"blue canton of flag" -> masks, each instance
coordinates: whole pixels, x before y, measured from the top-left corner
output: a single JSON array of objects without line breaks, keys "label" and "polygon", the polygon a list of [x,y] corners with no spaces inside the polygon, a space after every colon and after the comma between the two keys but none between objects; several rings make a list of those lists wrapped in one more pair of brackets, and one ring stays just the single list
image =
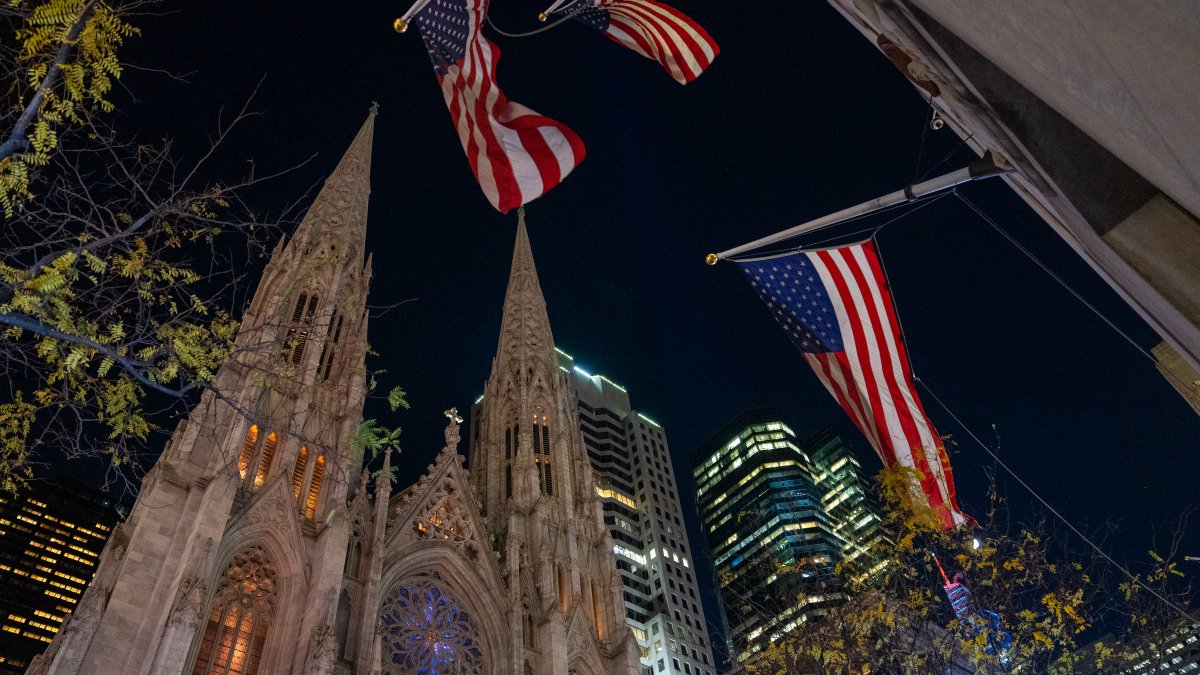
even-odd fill
[{"label": "blue canton of flag", "polygon": [[422,38],[438,76],[446,75],[451,65],[465,58],[470,29],[470,15],[467,7],[462,1],[435,0],[415,18]]},{"label": "blue canton of flag", "polygon": [[843,350],[841,333],[836,323],[836,313],[827,291],[803,253],[767,260],[746,262],[740,266],[794,344],[804,353],[817,353]]}]

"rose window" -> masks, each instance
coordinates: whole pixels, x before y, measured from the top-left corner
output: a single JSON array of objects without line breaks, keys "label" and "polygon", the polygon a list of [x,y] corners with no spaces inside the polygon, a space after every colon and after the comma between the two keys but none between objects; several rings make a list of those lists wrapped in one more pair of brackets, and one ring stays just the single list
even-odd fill
[{"label": "rose window", "polygon": [[384,671],[388,675],[476,675],[481,672],[482,660],[478,635],[467,612],[463,609],[455,595],[444,589],[435,577],[419,577],[400,583],[382,605],[381,626],[386,641]]}]

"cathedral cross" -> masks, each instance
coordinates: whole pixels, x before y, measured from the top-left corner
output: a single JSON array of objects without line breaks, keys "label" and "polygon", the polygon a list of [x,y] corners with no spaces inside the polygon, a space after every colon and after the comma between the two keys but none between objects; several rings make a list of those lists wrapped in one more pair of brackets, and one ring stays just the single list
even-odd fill
[{"label": "cathedral cross", "polygon": [[448,449],[457,447],[460,440],[459,424],[463,423],[463,419],[459,414],[456,407],[452,407],[442,413],[450,420],[445,430],[445,436],[446,446]]}]

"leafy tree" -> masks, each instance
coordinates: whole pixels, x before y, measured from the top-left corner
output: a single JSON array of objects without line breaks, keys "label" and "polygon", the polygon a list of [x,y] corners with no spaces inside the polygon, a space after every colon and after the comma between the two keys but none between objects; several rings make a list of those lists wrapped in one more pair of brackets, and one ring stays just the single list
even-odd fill
[{"label": "leafy tree", "polygon": [[30,174],[37,168],[48,165],[57,146],[61,128],[87,126],[86,116],[93,110],[108,112],[115,107],[108,97],[122,70],[117,50],[139,31],[125,19],[141,2],[109,3],[98,0],[5,0],[0,15],[7,38],[0,57],[5,81],[3,122],[4,136],[0,142],[0,211],[10,217],[33,197]]},{"label": "leafy tree", "polygon": [[[883,566],[873,572],[839,565],[837,589],[813,589],[808,593],[843,593],[847,600],[771,639],[769,646],[745,664],[746,675],[993,673],[1018,672],[1091,673],[1093,668],[1118,658],[1142,626],[1151,624],[1155,615],[1166,625],[1179,616],[1156,597],[1147,597],[1144,587],[1128,581],[1123,587],[1126,603],[1114,603],[1107,562],[1072,551],[1042,523],[1008,527],[998,499],[978,530],[942,532],[933,513],[912,503],[908,488],[912,477],[903,471],[884,471],[879,479],[886,525],[891,541],[876,553]],[[939,569],[939,562],[954,580],[963,581],[972,593],[967,614],[956,618],[942,587],[947,580]],[[1130,615],[1122,636],[1081,650],[1098,622],[1113,626],[1114,613]],[[1153,587],[1179,574],[1173,564],[1164,557],[1139,581]],[[779,573],[803,574],[804,569],[790,568]],[[1181,603],[1186,594],[1177,592],[1170,597]]]},{"label": "leafy tree", "polygon": [[238,329],[235,313],[236,289],[248,287],[249,262],[265,253],[265,240],[276,228],[245,205],[238,194],[270,177],[251,173],[230,182],[211,182],[208,165],[233,129],[255,115],[244,107],[220,122],[198,160],[184,163],[169,140],[148,141],[120,133],[106,118],[118,103],[110,95],[123,70],[117,50],[139,32],[128,20],[147,3],[140,0],[0,0],[0,93],[4,98],[0,114],[0,369],[7,383],[0,391],[0,488],[13,490],[30,477],[35,463],[55,457],[104,457],[117,470],[138,469],[138,457],[148,448],[157,413],[177,412],[211,386],[217,369],[229,358]]}]

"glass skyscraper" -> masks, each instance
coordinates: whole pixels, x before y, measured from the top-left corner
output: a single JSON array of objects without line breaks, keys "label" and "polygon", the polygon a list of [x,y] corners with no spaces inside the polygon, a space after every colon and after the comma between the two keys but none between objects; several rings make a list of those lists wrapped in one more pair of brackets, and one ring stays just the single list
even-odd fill
[{"label": "glass skyscraper", "polygon": [[829,427],[802,444],[777,410],[763,409],[741,414],[693,455],[693,471],[701,520],[709,545],[721,593],[724,626],[733,657],[739,664],[800,623],[815,619],[846,597],[835,571],[837,563],[849,559],[868,570],[876,566],[870,559],[872,546],[880,536],[878,512],[868,500],[858,464],[846,443]]},{"label": "glass skyscraper", "polygon": [[868,490],[862,467],[851,447],[832,425],[826,427],[803,443],[802,447],[811,459],[814,471],[813,478],[821,493],[826,512],[842,545],[841,559],[845,571],[861,580],[879,576],[884,564],[878,553],[885,541],[879,509]]},{"label": "glass skyscraper", "polygon": [[114,528],[122,517],[107,498],[76,486],[40,483],[17,494],[0,493],[0,582],[5,590],[0,595],[0,674],[24,673],[32,658],[46,648],[65,619],[75,608],[92,578],[100,554]]}]

